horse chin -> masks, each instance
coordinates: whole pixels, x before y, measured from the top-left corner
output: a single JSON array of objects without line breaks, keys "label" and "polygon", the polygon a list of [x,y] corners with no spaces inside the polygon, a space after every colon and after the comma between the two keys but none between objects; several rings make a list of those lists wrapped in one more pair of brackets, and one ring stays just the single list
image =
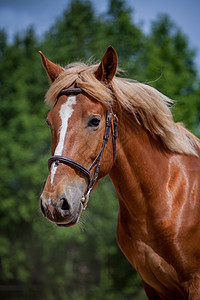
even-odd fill
[{"label": "horse chin", "polygon": [[69,224],[57,224],[59,223],[55,224],[59,227],[71,227],[78,223],[78,219],[77,221],[68,223]]}]

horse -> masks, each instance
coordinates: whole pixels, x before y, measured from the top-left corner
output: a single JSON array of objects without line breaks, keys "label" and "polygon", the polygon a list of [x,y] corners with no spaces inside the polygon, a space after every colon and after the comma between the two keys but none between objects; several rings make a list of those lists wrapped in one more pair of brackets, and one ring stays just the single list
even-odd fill
[{"label": "horse", "polygon": [[42,62],[50,80],[50,87],[45,96],[45,101],[51,107],[46,120],[51,130],[51,147],[52,157],[48,160],[49,172],[41,197],[41,209],[44,216],[59,226],[68,227],[77,223],[81,214],[82,210],[86,208],[92,189],[96,186],[99,179],[109,174],[116,191],[119,202],[119,207],[117,223],[117,241],[120,248],[128,260],[138,273],[141,278],[148,299],[184,299],[195,300],[200,298],[200,246],[198,242],[200,235],[200,198],[199,194],[200,184],[200,140],[185,128],[183,124],[174,122],[170,107],[173,101],[149,85],[121,77],[118,73],[118,57],[113,47],[109,46],[99,64],[92,65],[81,63],[71,63],[64,68],[47,59],[40,50]]}]

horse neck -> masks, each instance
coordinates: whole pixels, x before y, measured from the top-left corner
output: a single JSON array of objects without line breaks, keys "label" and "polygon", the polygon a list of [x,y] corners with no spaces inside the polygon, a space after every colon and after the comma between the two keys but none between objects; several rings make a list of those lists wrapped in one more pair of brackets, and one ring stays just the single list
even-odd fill
[{"label": "horse neck", "polygon": [[145,216],[146,212],[149,208],[149,202],[159,198],[157,196],[161,191],[163,182],[167,173],[167,166],[168,156],[167,152],[164,152],[164,147],[161,141],[153,139],[149,133],[140,125],[134,120],[133,116],[127,113],[120,116],[118,132],[117,149],[117,153],[115,163],[109,175],[115,187],[119,201],[120,207],[122,207],[134,216],[139,214]]}]

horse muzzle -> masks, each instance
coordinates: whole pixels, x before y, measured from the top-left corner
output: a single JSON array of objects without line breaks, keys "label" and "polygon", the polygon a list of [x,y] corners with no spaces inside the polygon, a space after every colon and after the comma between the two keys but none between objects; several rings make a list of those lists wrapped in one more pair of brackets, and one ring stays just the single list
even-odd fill
[{"label": "horse muzzle", "polygon": [[76,190],[72,192],[72,191],[64,193],[63,193],[59,196],[55,198],[51,197],[44,197],[45,193],[42,194],[40,198],[41,202],[41,210],[44,216],[50,221],[57,224],[59,226],[69,227],[77,223],[81,214],[83,207],[83,205],[81,201],[81,193]]}]

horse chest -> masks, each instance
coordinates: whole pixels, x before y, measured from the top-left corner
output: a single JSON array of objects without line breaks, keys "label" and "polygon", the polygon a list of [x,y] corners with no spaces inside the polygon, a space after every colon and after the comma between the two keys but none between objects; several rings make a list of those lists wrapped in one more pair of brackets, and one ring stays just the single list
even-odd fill
[{"label": "horse chest", "polygon": [[119,223],[118,224],[117,237],[118,245],[129,261],[136,270],[144,282],[145,282],[152,287],[165,299],[175,299],[174,296],[182,297],[183,300],[186,296],[186,292],[184,288],[180,285],[177,274],[174,268],[169,264],[160,256],[146,243],[140,239],[136,238],[136,240],[123,230]]}]

